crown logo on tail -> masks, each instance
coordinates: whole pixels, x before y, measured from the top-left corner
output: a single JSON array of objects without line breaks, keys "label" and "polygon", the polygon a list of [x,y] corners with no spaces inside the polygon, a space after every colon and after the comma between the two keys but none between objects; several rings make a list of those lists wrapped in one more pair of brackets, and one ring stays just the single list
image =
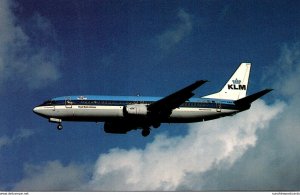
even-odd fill
[{"label": "crown logo on tail", "polygon": [[234,80],[232,80],[233,84],[235,84],[239,85],[241,82],[241,80],[238,80],[237,78]]},{"label": "crown logo on tail", "polygon": [[233,79],[232,82],[234,84],[228,84],[228,89],[231,90],[246,90],[247,86],[246,88],[246,85],[241,85],[241,80],[238,80],[237,77],[234,81]]}]

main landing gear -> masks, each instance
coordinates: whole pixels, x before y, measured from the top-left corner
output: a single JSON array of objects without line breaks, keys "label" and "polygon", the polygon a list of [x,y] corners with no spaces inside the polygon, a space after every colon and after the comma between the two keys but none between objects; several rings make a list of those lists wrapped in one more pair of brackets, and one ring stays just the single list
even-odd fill
[{"label": "main landing gear", "polygon": [[[147,137],[150,133],[150,129],[151,130],[149,126],[145,126],[142,131],[141,133],[143,137]],[[162,124],[158,122],[154,123],[151,125],[155,128],[157,128]]]},{"label": "main landing gear", "polygon": [[150,128],[148,127],[144,128],[142,131],[142,135],[143,137],[147,137],[150,133]]}]

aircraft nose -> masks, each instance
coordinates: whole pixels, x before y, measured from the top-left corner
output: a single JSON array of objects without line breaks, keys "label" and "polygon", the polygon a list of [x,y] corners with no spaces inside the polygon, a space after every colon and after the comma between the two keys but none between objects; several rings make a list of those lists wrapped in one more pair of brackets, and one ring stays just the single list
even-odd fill
[{"label": "aircraft nose", "polygon": [[37,106],[33,108],[33,112],[36,114],[40,116],[45,117],[51,116],[51,111],[53,111],[48,108],[44,108],[43,106]]},{"label": "aircraft nose", "polygon": [[37,109],[38,111],[37,107],[34,107],[33,110],[34,113],[37,113]]},{"label": "aircraft nose", "polygon": [[33,110],[33,112],[37,114],[41,114],[39,107],[34,107]]}]

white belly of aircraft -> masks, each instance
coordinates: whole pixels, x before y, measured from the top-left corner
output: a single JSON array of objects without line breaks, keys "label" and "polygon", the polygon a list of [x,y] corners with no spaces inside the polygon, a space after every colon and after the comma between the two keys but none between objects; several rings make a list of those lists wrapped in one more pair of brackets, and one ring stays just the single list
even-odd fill
[{"label": "white belly of aircraft", "polygon": [[50,109],[46,112],[52,116],[50,117],[59,118],[70,118],[68,117],[80,118],[84,119],[85,118],[107,118],[122,117],[123,115],[123,107],[121,106],[98,106],[78,105],[73,105],[69,107],[63,105],[61,106],[56,106],[54,107],[56,108]]},{"label": "white belly of aircraft", "polygon": [[170,117],[170,120],[173,122],[197,122],[209,119],[210,118],[217,118],[222,116],[231,115],[237,112],[237,110],[232,110],[226,109],[218,110],[214,108],[176,108],[178,109],[174,109]]}]

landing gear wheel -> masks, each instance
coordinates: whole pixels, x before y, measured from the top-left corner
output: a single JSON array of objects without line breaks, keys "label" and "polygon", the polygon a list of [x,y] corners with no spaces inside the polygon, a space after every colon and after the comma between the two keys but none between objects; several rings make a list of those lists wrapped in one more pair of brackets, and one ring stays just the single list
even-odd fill
[{"label": "landing gear wheel", "polygon": [[159,123],[155,123],[152,125],[155,129],[156,128],[160,127],[161,124]]},{"label": "landing gear wheel", "polygon": [[150,129],[148,128],[146,128],[142,130],[142,135],[143,137],[147,137],[150,133]]},{"label": "landing gear wheel", "polygon": [[58,124],[57,128],[58,130],[62,130],[63,128],[62,124]]}]

